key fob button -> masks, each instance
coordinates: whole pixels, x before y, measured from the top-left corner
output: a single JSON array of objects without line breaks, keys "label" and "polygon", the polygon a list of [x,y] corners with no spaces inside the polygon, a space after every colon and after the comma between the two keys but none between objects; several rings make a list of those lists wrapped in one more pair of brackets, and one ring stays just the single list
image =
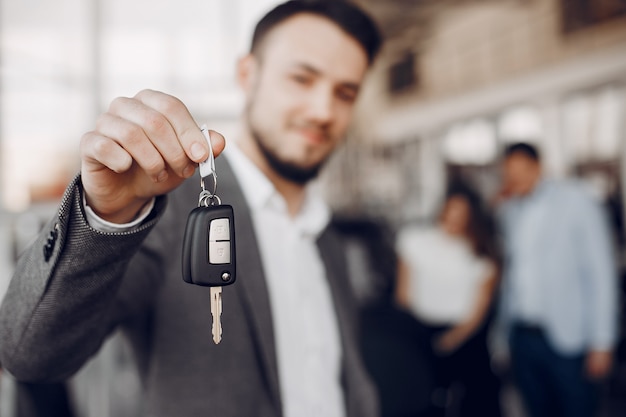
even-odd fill
[{"label": "key fob button", "polygon": [[217,219],[211,220],[210,225],[209,240],[214,242],[215,241],[226,241],[230,240],[229,219],[227,218],[221,218]]},{"label": "key fob button", "polygon": [[209,242],[209,262],[212,264],[226,264],[230,263],[230,241],[224,242]]}]

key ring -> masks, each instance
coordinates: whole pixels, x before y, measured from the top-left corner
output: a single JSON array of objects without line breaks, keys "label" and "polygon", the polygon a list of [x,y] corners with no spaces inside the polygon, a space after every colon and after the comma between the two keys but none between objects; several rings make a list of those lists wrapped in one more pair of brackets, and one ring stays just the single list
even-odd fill
[{"label": "key ring", "polygon": [[[199,205],[215,205],[216,201],[218,205],[222,202],[216,194],[217,186],[217,179],[214,155],[212,149],[209,131],[206,125],[202,125],[201,130],[209,146],[209,155],[206,160],[199,164],[200,182],[202,190],[199,197]],[[213,187],[212,193],[205,188],[205,178],[212,177]]]},{"label": "key ring", "polygon": [[212,194],[208,191],[203,189],[200,194],[199,196],[198,207],[203,206],[207,207],[215,205],[222,205],[221,200],[217,195],[213,194]]}]

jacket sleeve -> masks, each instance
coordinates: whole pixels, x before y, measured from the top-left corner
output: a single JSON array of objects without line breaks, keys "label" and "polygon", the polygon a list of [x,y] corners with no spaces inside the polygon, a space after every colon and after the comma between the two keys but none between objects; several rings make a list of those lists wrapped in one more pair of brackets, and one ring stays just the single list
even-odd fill
[{"label": "jacket sleeve", "polygon": [[[165,197],[158,198],[152,214],[136,230],[117,234],[100,232],[88,226],[82,205],[82,186],[78,175],[67,188],[57,215],[50,221],[39,236],[21,256],[0,309],[0,362],[17,380],[45,382],[66,378],[78,370],[99,348],[107,336],[124,317],[149,301],[139,299],[136,303],[120,302],[119,291],[127,265],[155,224],[166,205]],[[143,294],[144,298],[152,297],[147,289]]]},{"label": "jacket sleeve", "polygon": [[617,272],[617,264],[607,217],[600,204],[588,197],[577,204],[581,212],[579,225],[580,233],[578,241],[581,246],[579,254],[582,263],[583,275],[586,280],[586,296],[589,307],[589,316],[591,337],[589,349],[606,350],[613,349],[617,343],[619,314],[618,309],[619,302],[618,298],[619,290]]}]

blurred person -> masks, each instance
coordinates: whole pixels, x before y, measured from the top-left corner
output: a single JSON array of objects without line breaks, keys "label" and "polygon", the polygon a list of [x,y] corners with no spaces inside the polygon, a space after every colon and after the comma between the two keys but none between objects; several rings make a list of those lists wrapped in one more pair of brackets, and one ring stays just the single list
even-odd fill
[{"label": "blurred person", "polygon": [[[235,207],[238,283],[224,289],[223,340],[217,347],[212,341],[209,289],[183,283],[181,271],[182,240],[188,213],[197,206],[200,185],[194,168],[209,155],[208,144],[184,104],[175,97],[145,89],[132,98],[117,98],[81,141],[81,172],[68,187],[57,215],[21,258],[0,311],[0,361],[20,381],[46,381],[67,378],[77,371],[101,346],[114,329],[121,328],[131,341],[144,387],[143,412],[151,416],[377,416],[377,396],[359,356],[355,304],[348,282],[342,242],[329,223],[331,211],[309,184],[345,134],[362,83],[381,41],[373,20],[349,2],[293,0],[277,6],[260,20],[254,31],[250,53],[238,61],[237,76],[246,98],[239,136],[216,161],[221,200]],[[218,156],[226,145],[222,136],[211,131],[213,151]]]},{"label": "blurred person", "polygon": [[[487,344],[487,336],[495,292],[499,274],[498,259],[493,241],[493,231],[479,196],[474,190],[463,184],[453,184],[448,191],[436,225],[428,228],[412,227],[400,231],[397,246],[400,259],[400,266],[396,296],[398,303],[413,313],[421,325],[421,335],[425,343],[424,350],[430,354],[432,376],[435,381],[434,404],[431,415],[447,415],[454,410],[461,416],[500,416],[499,381],[490,366],[490,355]],[[453,387],[460,388],[455,396]]]},{"label": "blurred person", "polygon": [[339,218],[334,220],[339,230],[346,239],[348,266],[349,275],[356,294],[361,317],[360,344],[364,363],[378,391],[381,407],[381,417],[427,417],[433,383],[432,376],[423,370],[428,369],[429,356],[423,353],[419,325],[413,316],[394,302],[398,260],[394,245],[395,236],[390,227],[383,221],[365,218]]},{"label": "blurred person", "polygon": [[609,231],[600,204],[587,194],[582,185],[572,182],[543,179],[539,152],[533,145],[516,142],[505,149],[503,167],[503,187],[508,198],[500,207],[505,250],[505,261],[501,310],[503,323],[507,330],[513,376],[531,417],[593,416],[597,406],[597,385],[611,370],[617,327],[617,290],[616,269]]},{"label": "blurred person", "polygon": [[34,384],[30,383],[18,382],[15,387],[15,391],[16,395],[14,407],[15,413],[14,417],[74,417],[76,414],[66,384],[62,382],[50,383],[38,383]]}]

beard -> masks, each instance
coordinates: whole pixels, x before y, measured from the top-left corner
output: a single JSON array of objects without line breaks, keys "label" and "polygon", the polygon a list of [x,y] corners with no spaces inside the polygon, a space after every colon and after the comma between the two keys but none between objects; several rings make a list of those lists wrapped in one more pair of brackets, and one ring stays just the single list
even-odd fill
[{"label": "beard", "polygon": [[[270,133],[263,131],[262,126],[255,121],[259,120],[255,116],[255,110],[259,104],[257,98],[259,85],[257,84],[251,97],[244,110],[244,116],[251,136],[261,153],[264,157],[271,169],[284,179],[299,185],[304,185],[313,179],[317,177],[321,169],[328,158],[328,155],[317,163],[311,166],[304,166],[295,162],[290,162],[282,159],[277,150],[270,145],[271,141],[267,140]],[[317,127],[322,130],[321,134],[325,136],[330,140],[330,132],[319,126]],[[307,127],[307,122],[299,122],[300,127]],[[308,124],[308,127],[312,128],[314,127]]]},{"label": "beard", "polygon": [[298,185],[304,185],[313,179],[317,177],[327,158],[314,165],[309,167],[305,167],[293,162],[289,162],[282,159],[267,143],[262,134],[251,126],[251,134],[255,142],[271,168],[279,175],[283,178]]}]

